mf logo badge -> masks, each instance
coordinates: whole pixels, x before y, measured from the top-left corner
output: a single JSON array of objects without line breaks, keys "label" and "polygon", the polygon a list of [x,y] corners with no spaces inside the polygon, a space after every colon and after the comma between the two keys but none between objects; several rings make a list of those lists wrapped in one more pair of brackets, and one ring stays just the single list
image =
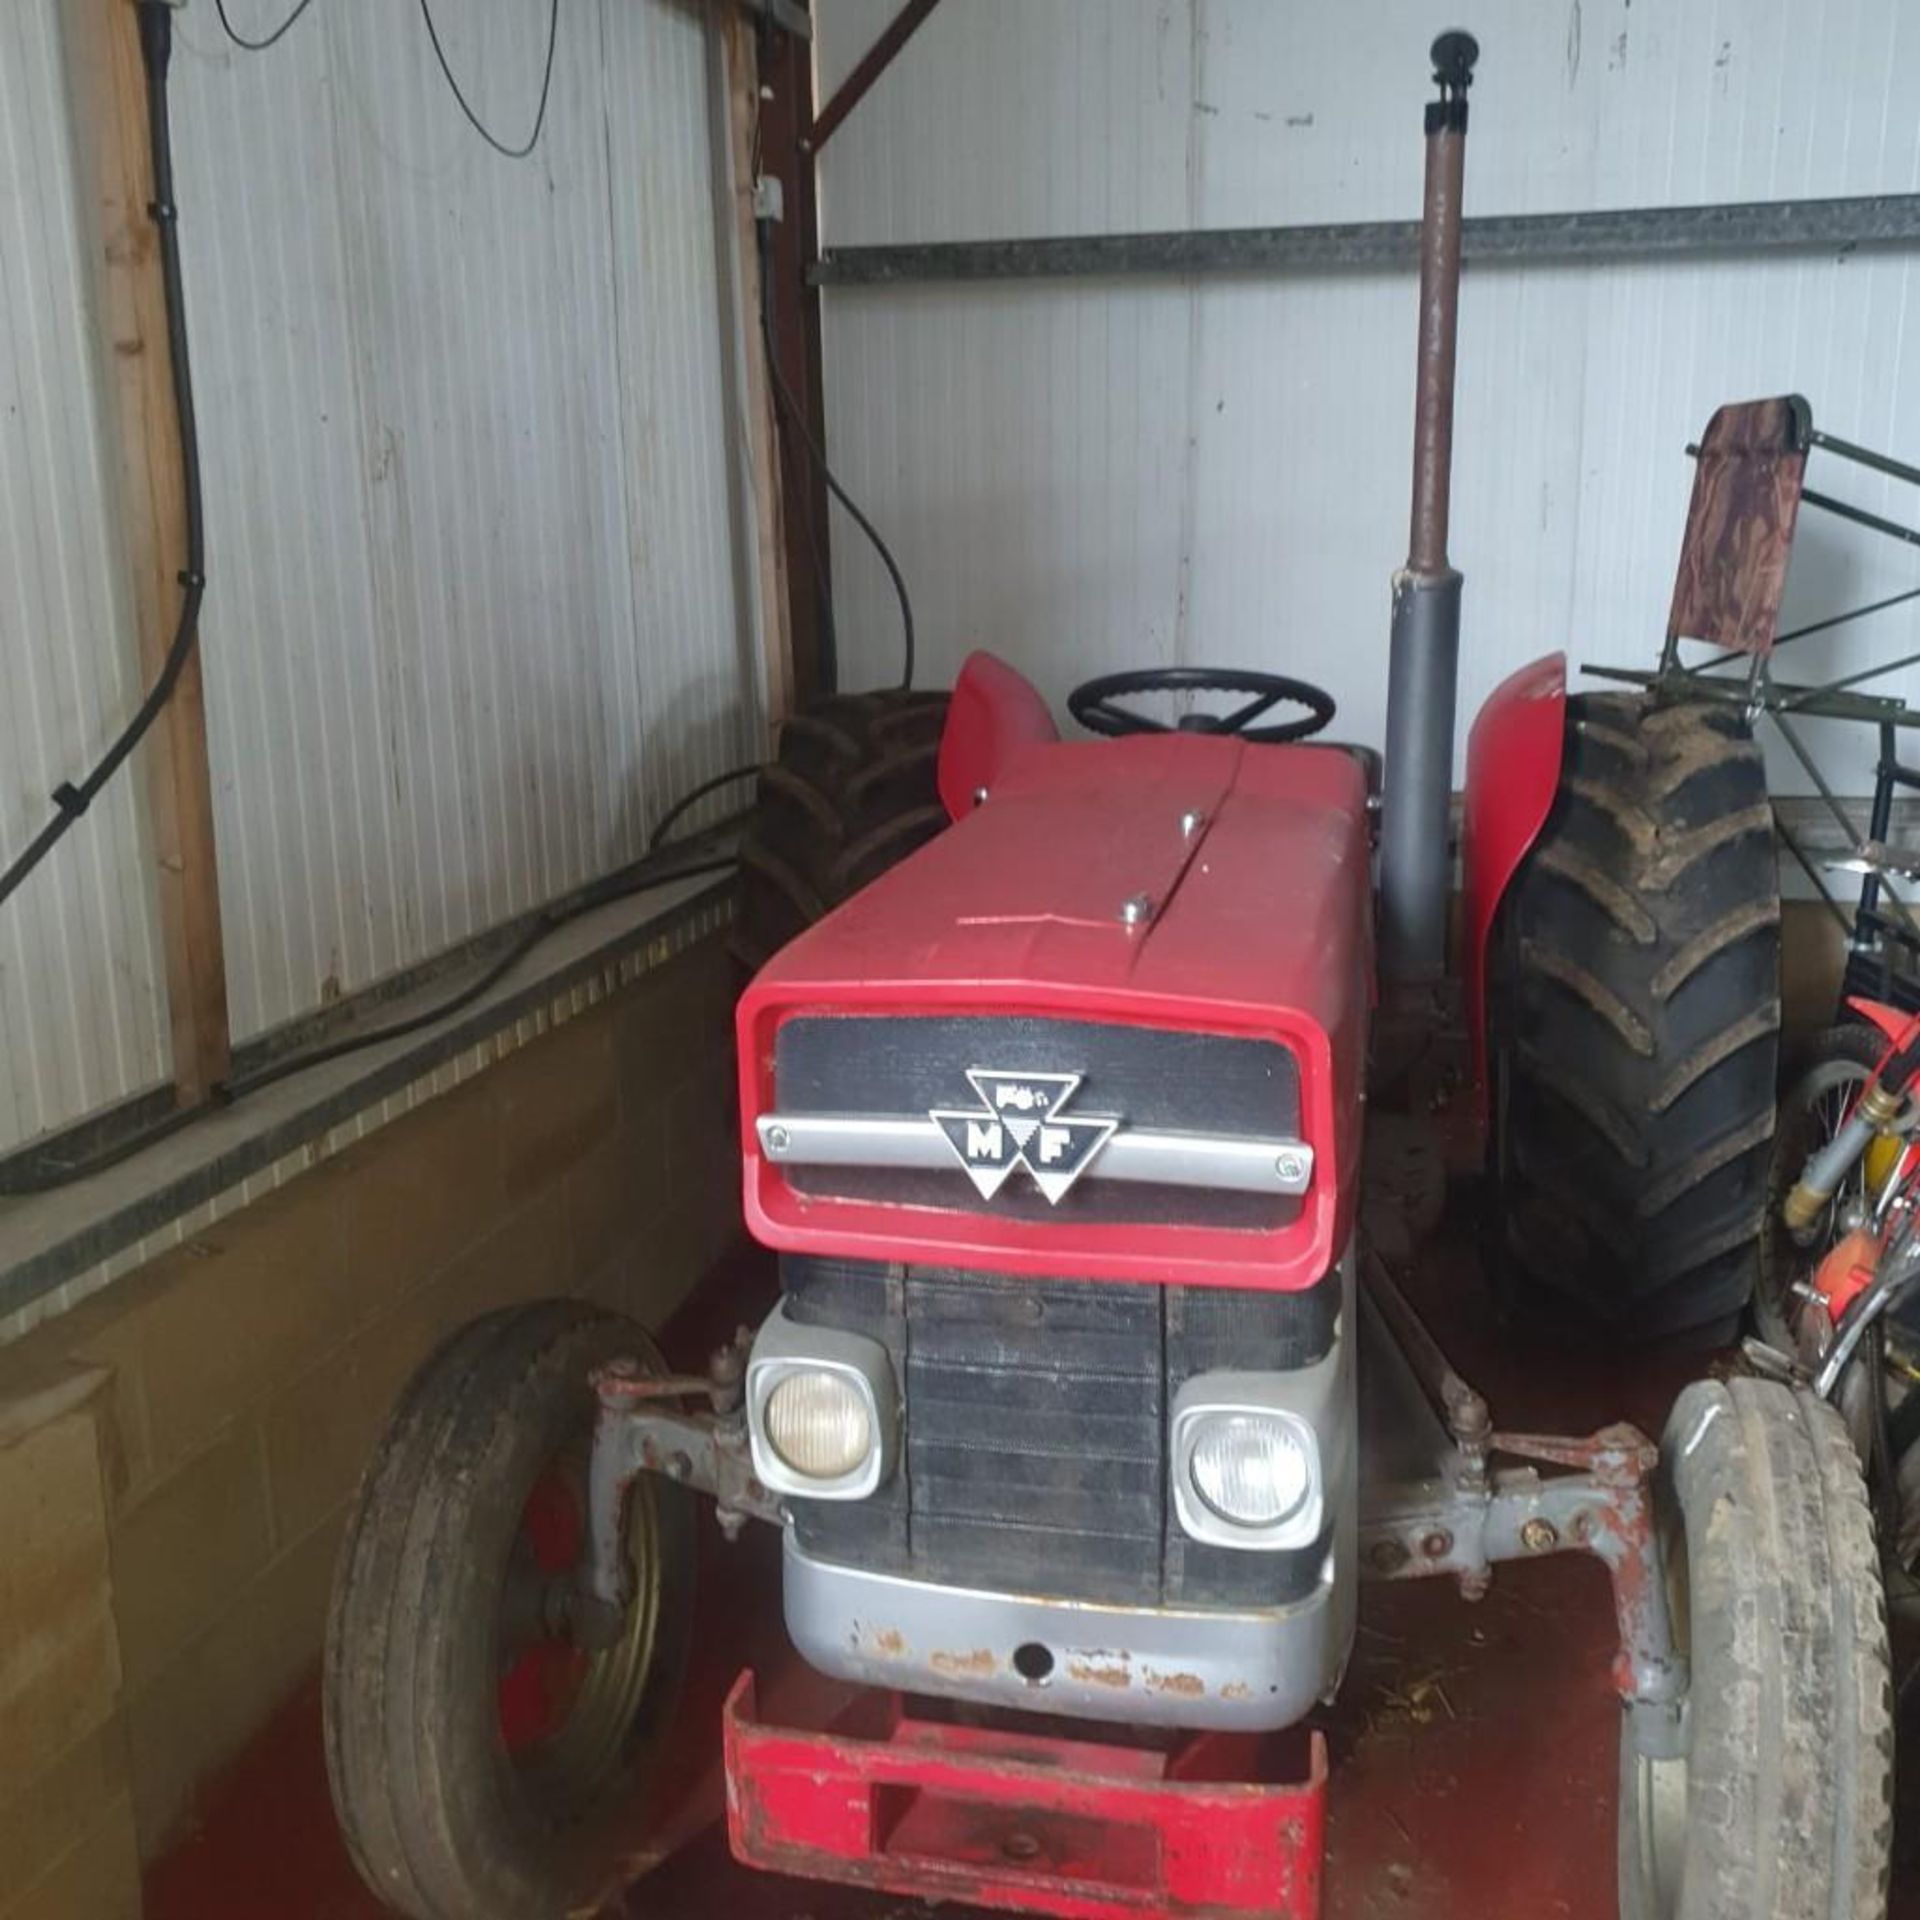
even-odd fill
[{"label": "mf logo badge", "polygon": [[983,1105],[975,1110],[936,1109],[930,1112],[981,1195],[992,1199],[1017,1165],[1024,1165],[1049,1202],[1057,1204],[1120,1126],[1119,1118],[1063,1113],[1084,1076],[1070,1073],[1013,1073],[973,1068],[966,1075]]}]

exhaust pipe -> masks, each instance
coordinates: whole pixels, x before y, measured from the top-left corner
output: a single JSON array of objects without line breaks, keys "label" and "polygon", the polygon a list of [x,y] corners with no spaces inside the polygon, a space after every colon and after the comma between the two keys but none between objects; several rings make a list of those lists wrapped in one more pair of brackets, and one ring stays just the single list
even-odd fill
[{"label": "exhaust pipe", "polygon": [[1425,106],[1425,183],[1421,239],[1420,314],[1410,541],[1407,562],[1394,580],[1384,778],[1381,865],[1381,970],[1388,984],[1417,987],[1437,982],[1444,975],[1450,877],[1449,821],[1462,576],[1449,565],[1447,552],[1463,179],[1469,88],[1479,49],[1471,34],[1455,30],[1441,35],[1430,50],[1439,97]]}]

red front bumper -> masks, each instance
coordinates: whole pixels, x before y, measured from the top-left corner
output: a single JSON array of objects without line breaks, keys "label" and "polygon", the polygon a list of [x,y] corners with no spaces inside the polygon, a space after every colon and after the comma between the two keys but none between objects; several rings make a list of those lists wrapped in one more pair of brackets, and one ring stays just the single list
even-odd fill
[{"label": "red front bumper", "polygon": [[1300,1782],[1272,1783],[1257,1774],[1258,1743],[1245,1736],[1203,1735],[1172,1751],[914,1719],[896,1695],[866,1692],[828,1725],[777,1726],[758,1720],[753,1674],[738,1679],[725,1706],[724,1728],[730,1839],[735,1857],[754,1867],[911,1895],[1086,1920],[1152,1915],[1312,1920],[1319,1915],[1326,1761],[1321,1735],[1307,1735]]}]

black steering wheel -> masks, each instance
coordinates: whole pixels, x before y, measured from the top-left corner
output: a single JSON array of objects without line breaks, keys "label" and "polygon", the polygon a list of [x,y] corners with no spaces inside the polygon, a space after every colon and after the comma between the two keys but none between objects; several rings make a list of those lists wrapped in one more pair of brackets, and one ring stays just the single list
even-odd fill
[{"label": "black steering wheel", "polygon": [[[1111,673],[1082,683],[1068,695],[1069,712],[1087,730],[1106,736],[1177,731],[1235,735],[1260,744],[1299,741],[1321,731],[1335,718],[1335,699],[1319,686],[1285,676],[1251,670],[1172,666]],[[1144,694],[1215,692],[1251,696],[1225,714],[1189,713],[1171,724],[1118,704],[1123,699]],[[1307,709],[1298,719],[1261,726],[1252,723],[1281,701]]]}]

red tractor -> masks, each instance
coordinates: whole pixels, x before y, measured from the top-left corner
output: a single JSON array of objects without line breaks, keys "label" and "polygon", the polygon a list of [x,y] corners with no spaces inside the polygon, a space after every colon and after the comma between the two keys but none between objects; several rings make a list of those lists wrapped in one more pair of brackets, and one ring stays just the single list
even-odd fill
[{"label": "red tractor", "polygon": [[[1858,1465],[1839,1417],[1792,1380],[1727,1377],[1687,1388],[1658,1447],[1626,1424],[1579,1439],[1503,1431],[1443,1356],[1362,1225],[1362,1141],[1463,1040],[1485,1114],[1496,1286],[1512,1316],[1632,1342],[1724,1336],[1748,1303],[1765,1198],[1779,1014],[1777,881],[1760,762],[1738,710],[1620,696],[1570,702],[1559,655],[1513,676],[1478,715],[1467,762],[1460,969],[1448,980],[1449,797],[1460,586],[1445,552],[1460,195],[1473,41],[1440,39],[1427,143],[1413,541],[1395,596],[1379,853],[1369,755],[1315,741],[1333,700],[1280,675],[1176,669],[1108,676],[1069,701],[1096,741],[1061,741],[1042,698],[1007,665],[977,654],[955,686],[936,765],[948,828],[929,837],[911,773],[924,706],[851,700],[792,728],[756,865],[802,918],[875,849],[927,840],[762,965],[736,1015],[746,1220],[780,1262],[780,1304],[702,1377],[665,1376],[638,1328],[564,1302],[504,1312],[463,1331],[413,1382],[368,1473],[343,1553],[327,1650],[327,1753],[341,1822],[370,1884],[415,1920],[543,1920],[593,1898],[610,1869],[605,1826],[646,1790],[692,1625],[693,1495],[713,1500],[724,1529],[779,1528],[786,1631],[823,1686],[818,1710],[776,1710],[742,1674],[723,1711],[730,1837],[740,1859],[783,1872],[1058,1916],[1317,1914],[1326,1750],[1309,1717],[1342,1683],[1362,1577],[1451,1576],[1473,1598],[1498,1561],[1585,1552],[1610,1572],[1620,1647],[1620,1912],[1692,1920],[1864,1919],[1884,1902],[1891,1788],[1888,1653],[1872,1530]],[[1173,725],[1138,704],[1175,695]]]}]

